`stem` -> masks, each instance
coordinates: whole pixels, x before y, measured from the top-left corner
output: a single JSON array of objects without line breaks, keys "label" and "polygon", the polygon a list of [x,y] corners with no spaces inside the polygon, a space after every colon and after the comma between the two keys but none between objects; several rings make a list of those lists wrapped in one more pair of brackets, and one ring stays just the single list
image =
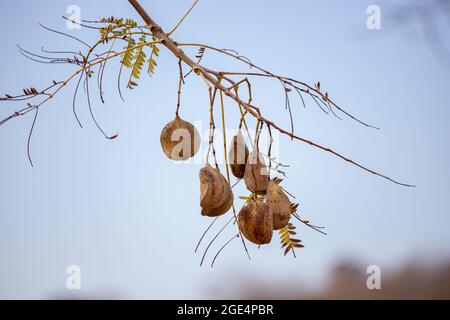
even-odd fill
[{"label": "stem", "polygon": [[135,46],[135,47],[119,52],[113,54],[108,57],[100,59],[89,63],[80,68],[64,81],[59,82],[55,85],[48,88],[55,88],[55,91],[50,94],[47,94],[47,97],[39,103],[35,105],[31,105],[23,109],[16,112],[4,119],[0,120],[0,126],[4,124],[14,118],[25,115],[39,108],[46,103],[52,99],[78,75],[83,72],[91,68],[96,65],[100,64],[106,61],[114,58],[132,50],[145,46],[149,46],[160,42],[158,41],[153,41],[151,42],[143,43]]},{"label": "stem", "polygon": [[[234,100],[240,105],[257,120],[265,123],[281,133],[299,141],[303,142],[321,150],[332,154],[343,160],[364,170],[370,173],[388,180],[399,185],[409,187],[415,187],[415,186],[399,182],[385,175],[379,173],[354,161],[347,157],[327,147],[322,146],[312,141],[295,135],[283,129],[271,121],[265,118],[258,112],[258,108],[241,100],[227,88],[218,81],[219,75],[218,73],[207,69],[196,63],[180,49],[177,43],[173,41],[149,15],[140,4],[138,0],[128,0],[138,13],[147,25],[154,36],[170,51],[179,59],[183,60],[186,64],[192,68],[196,74],[200,75],[214,86],[215,89],[222,91],[225,95]],[[269,71],[259,69],[264,72],[268,72]]]},{"label": "stem", "polygon": [[185,19],[190,13],[194,8],[198,2],[200,0],[195,0],[194,2],[183,17],[181,18],[177,24],[168,34],[169,36],[173,34],[175,32]]},{"label": "stem", "polygon": [[[229,169],[229,163],[227,147],[226,125],[225,116],[225,109],[224,104],[223,93],[221,90],[220,95],[221,108],[222,122],[223,142],[224,144],[224,156],[227,178],[228,184],[231,186],[230,174]],[[234,218],[237,225],[240,237],[242,239],[242,243],[245,250],[249,259],[250,259],[250,257],[242,232],[238,223],[238,219],[235,206],[233,202],[232,209]],[[212,263],[212,267],[214,264],[215,258]],[[219,253],[215,256],[217,257],[217,256],[223,248],[218,252]]]},{"label": "stem", "polygon": [[181,92],[182,86],[184,82],[182,64],[182,60],[180,59],[178,64],[179,66],[179,77],[178,94],[177,92],[178,98],[177,103],[176,114],[177,118],[179,116],[179,112],[181,103]]}]

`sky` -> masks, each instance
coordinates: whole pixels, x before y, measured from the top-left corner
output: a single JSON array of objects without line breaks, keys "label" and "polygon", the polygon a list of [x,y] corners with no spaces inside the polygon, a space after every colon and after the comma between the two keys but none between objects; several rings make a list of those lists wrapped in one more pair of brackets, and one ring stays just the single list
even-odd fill
[{"label": "sky", "polygon": [[[418,186],[414,188],[402,187],[367,173],[337,158],[304,144],[281,137],[279,144],[279,160],[290,165],[284,185],[300,201],[301,215],[316,224],[326,227],[327,237],[298,225],[298,232],[305,245],[296,258],[284,257],[277,239],[265,248],[250,247],[251,261],[247,258],[240,242],[235,240],[221,255],[213,269],[209,264],[215,253],[236,232],[230,228],[214,244],[203,267],[199,266],[202,252],[194,253],[197,241],[211,220],[200,215],[198,173],[202,164],[176,164],[164,157],[159,140],[161,130],[174,116],[177,100],[178,60],[162,48],[156,73],[152,77],[144,76],[135,90],[124,90],[125,103],[117,95],[114,63],[105,76],[106,105],[101,104],[96,93],[93,103],[96,115],[108,133],[119,133],[119,139],[106,141],[91,121],[85,99],[80,94],[77,105],[84,128],[79,128],[72,114],[73,83],[41,110],[32,141],[33,169],[28,163],[26,143],[33,116],[16,119],[0,127],[0,298],[47,299],[57,297],[91,297],[153,299],[235,298],[245,279],[262,279],[273,283],[288,278],[302,281],[315,288],[323,284],[332,265],[341,259],[355,259],[388,270],[407,260],[431,263],[450,257],[448,183],[450,176],[449,128],[450,70],[436,56],[424,40],[421,26],[414,21],[401,28],[387,18],[394,8],[391,2],[357,1],[201,1],[172,37],[179,42],[195,42],[233,49],[269,70],[313,84],[318,80],[333,99],[357,116],[380,127],[380,131],[367,128],[347,118],[340,120],[324,114],[310,100],[306,109],[292,96],[296,134],[334,149],[391,177]],[[97,34],[92,29],[68,30],[62,17],[70,5],[79,5],[83,19],[91,20],[106,16],[139,18],[126,1],[17,1],[13,3],[0,2],[2,40],[0,94],[20,92],[23,87],[43,87],[55,80],[62,80],[75,70],[73,66],[37,64],[20,56],[16,44],[37,52],[43,47],[49,50],[82,50],[80,43],[43,31],[38,22],[93,42]],[[183,89],[181,116],[186,120],[200,124],[205,135],[209,117],[208,94],[203,80],[191,75]],[[259,106],[266,116],[289,129],[289,117],[284,109],[284,93],[277,81],[254,79],[253,84],[254,104]],[[142,5],[165,30],[171,29],[189,6],[190,0],[142,1]],[[217,70],[249,71],[246,66],[207,51],[203,64]],[[381,30],[369,30],[366,25],[368,5],[379,4],[382,19]],[[72,265],[80,266],[82,288],[78,291],[68,291],[66,268]],[[233,132],[237,124],[236,105],[226,100],[227,128]],[[0,113],[3,118],[21,105],[1,102]],[[231,215],[227,213],[212,230],[200,251]],[[234,191],[236,196],[248,195],[239,185]],[[443,38],[448,38],[448,28],[442,28]],[[188,54],[195,56],[195,50],[185,49]],[[236,199],[238,209],[243,201]]]}]

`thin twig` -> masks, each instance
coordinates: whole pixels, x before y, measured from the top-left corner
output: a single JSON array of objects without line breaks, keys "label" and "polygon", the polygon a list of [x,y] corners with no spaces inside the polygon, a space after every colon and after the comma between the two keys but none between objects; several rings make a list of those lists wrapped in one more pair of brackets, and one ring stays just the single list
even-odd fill
[{"label": "thin twig", "polygon": [[211,246],[220,235],[226,228],[234,219],[234,217],[232,217],[220,230],[215,236],[209,243],[203,254],[202,259],[200,265],[201,266],[203,265],[206,255],[209,250]]},{"label": "thin twig", "polygon": [[31,155],[31,142],[32,134],[33,134],[37,119],[39,111],[39,107],[35,109],[35,114],[33,120],[32,125],[29,132],[27,143],[27,153],[29,162],[32,168],[34,166]]},{"label": "thin twig", "polygon": [[215,262],[222,251],[235,239],[240,237],[239,233],[238,233],[225,243],[220,249],[214,257],[211,264],[211,268],[213,268],[215,263]]},{"label": "thin twig", "polygon": [[194,252],[197,253],[199,247],[202,241],[208,232],[217,221],[218,219],[218,217],[216,217],[207,228],[203,233],[198,242]]},{"label": "thin twig", "polygon": [[177,116],[178,116],[181,103],[181,93],[182,85],[184,84],[183,71],[182,65],[182,61],[180,58],[178,63],[179,69],[179,81],[177,97],[178,96],[177,102],[176,115]]},{"label": "thin twig", "polygon": [[[231,185],[230,175],[229,168],[229,163],[227,147],[226,126],[225,115],[225,111],[223,93],[221,90],[220,95],[221,108],[222,122],[222,131],[223,135],[224,151],[224,155],[226,171],[228,184]],[[241,238],[244,249],[249,259],[251,259],[243,236],[240,228],[238,224],[238,229],[240,237]],[[235,224],[237,224],[238,220],[235,207],[233,202],[232,207],[233,215],[235,220]]]},{"label": "thin twig", "polygon": [[195,7],[199,0],[195,0],[194,2],[185,14],[179,21],[176,25],[168,34],[168,36],[172,35],[175,32],[185,19],[191,12],[194,8]]},{"label": "thin twig", "polygon": [[75,40],[81,43],[89,48],[91,47],[87,44],[87,43],[76,37],[60,31],[52,29],[43,25],[44,24],[39,23],[39,27],[40,26],[46,30],[54,33],[62,35]]}]

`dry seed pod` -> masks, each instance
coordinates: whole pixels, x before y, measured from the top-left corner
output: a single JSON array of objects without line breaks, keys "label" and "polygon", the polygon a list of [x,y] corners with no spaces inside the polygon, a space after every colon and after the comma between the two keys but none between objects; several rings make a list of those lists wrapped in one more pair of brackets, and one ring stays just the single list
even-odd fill
[{"label": "dry seed pod", "polygon": [[225,178],[218,169],[213,168],[209,165],[206,165],[200,172],[201,193],[200,202],[202,209],[202,215],[213,217],[219,216],[227,212],[231,207],[234,201],[234,197],[230,186]]},{"label": "dry seed pod", "polygon": [[212,172],[212,168],[209,166],[206,167],[200,170],[199,179],[200,177],[200,190],[201,188],[200,197],[200,204],[202,208],[204,207],[211,202],[214,187],[213,187],[215,180],[215,176]]},{"label": "dry seed pod", "polygon": [[226,196],[222,193],[224,193],[224,186],[221,178],[217,173],[217,169],[212,168],[210,165],[206,165],[203,169],[201,169],[199,174],[201,187],[201,196],[200,203],[202,208],[208,207],[210,208],[219,206],[224,200]]},{"label": "dry seed pod", "polygon": [[233,204],[234,200],[234,196],[233,196],[232,192],[231,192],[222,205],[217,208],[203,208],[201,213],[203,216],[212,217],[217,217],[222,215],[229,211]]},{"label": "dry seed pod", "polygon": [[273,229],[278,230],[283,228],[287,226],[289,221],[291,217],[291,203],[288,197],[285,193],[280,186],[281,180],[275,179],[268,183],[268,187],[266,193],[266,203],[270,206],[273,216]]},{"label": "dry seed pod", "polygon": [[255,201],[254,203],[246,205],[242,208],[239,214],[238,220],[238,224],[241,231],[246,238],[253,243],[259,245],[267,244],[271,242],[272,237],[273,233],[273,216],[270,207],[266,204],[260,201]]},{"label": "dry seed pod", "polygon": [[200,135],[196,128],[191,124],[183,120],[177,115],[174,120],[167,124],[162,131],[160,138],[161,145],[166,156],[172,160],[183,161],[195,156],[199,149],[200,145]]},{"label": "dry seed pod", "polygon": [[257,193],[263,193],[266,191],[269,179],[267,167],[264,162],[263,155],[257,151],[253,151],[249,155],[245,170],[245,173],[244,177],[247,188],[252,192]]},{"label": "dry seed pod", "polygon": [[235,177],[240,179],[244,178],[246,164],[248,159],[249,153],[245,140],[240,129],[239,132],[233,137],[232,142],[230,148],[229,157],[230,167],[232,172]]}]

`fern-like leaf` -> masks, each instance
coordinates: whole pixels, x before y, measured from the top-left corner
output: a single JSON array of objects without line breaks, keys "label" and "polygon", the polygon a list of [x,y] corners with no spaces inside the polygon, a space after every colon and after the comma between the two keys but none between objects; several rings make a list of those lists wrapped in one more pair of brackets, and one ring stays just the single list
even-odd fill
[{"label": "fern-like leaf", "polygon": [[294,230],[297,228],[291,223],[289,223],[286,227],[279,230],[280,239],[281,241],[282,249],[285,249],[284,254],[285,255],[292,251],[295,257],[294,247],[295,248],[303,248],[302,241],[291,237],[297,234]]},{"label": "fern-like leaf", "polygon": [[[144,46],[142,46],[146,41],[146,36],[144,35],[139,38],[139,43],[140,47],[132,50],[133,54],[127,57],[129,63],[123,65],[132,69],[130,75],[127,87],[130,89],[134,89],[138,84],[132,79],[139,79],[141,72],[146,61],[147,54],[144,51]],[[125,62],[125,56],[124,59]]]},{"label": "fern-like leaf", "polygon": [[[155,57],[159,57],[159,48],[155,45],[157,44],[153,44],[152,46],[151,44],[152,51],[150,56],[147,62],[148,64],[148,72],[150,75],[154,73],[156,68],[157,64],[155,60]],[[157,40],[154,37],[153,36],[153,41]]]},{"label": "fern-like leaf", "polygon": [[132,69],[131,76],[132,78],[139,79],[143,67],[146,59],[146,55],[142,47],[138,49],[135,56],[135,62]]},{"label": "fern-like leaf", "polygon": [[99,30],[101,37],[101,43],[104,44],[108,43],[111,39],[119,37],[123,37],[125,41],[130,38],[131,30],[138,27],[137,21],[130,19],[126,19],[125,22],[123,18],[108,17],[110,18],[102,18],[99,22],[103,23],[107,23],[109,25],[99,28]]},{"label": "fern-like leaf", "polygon": [[127,46],[124,48],[126,51],[123,55],[121,62],[123,66],[128,68],[132,68],[133,64],[133,59],[135,55],[134,54],[135,50],[133,49],[135,45],[135,41],[134,39],[130,39]]}]

